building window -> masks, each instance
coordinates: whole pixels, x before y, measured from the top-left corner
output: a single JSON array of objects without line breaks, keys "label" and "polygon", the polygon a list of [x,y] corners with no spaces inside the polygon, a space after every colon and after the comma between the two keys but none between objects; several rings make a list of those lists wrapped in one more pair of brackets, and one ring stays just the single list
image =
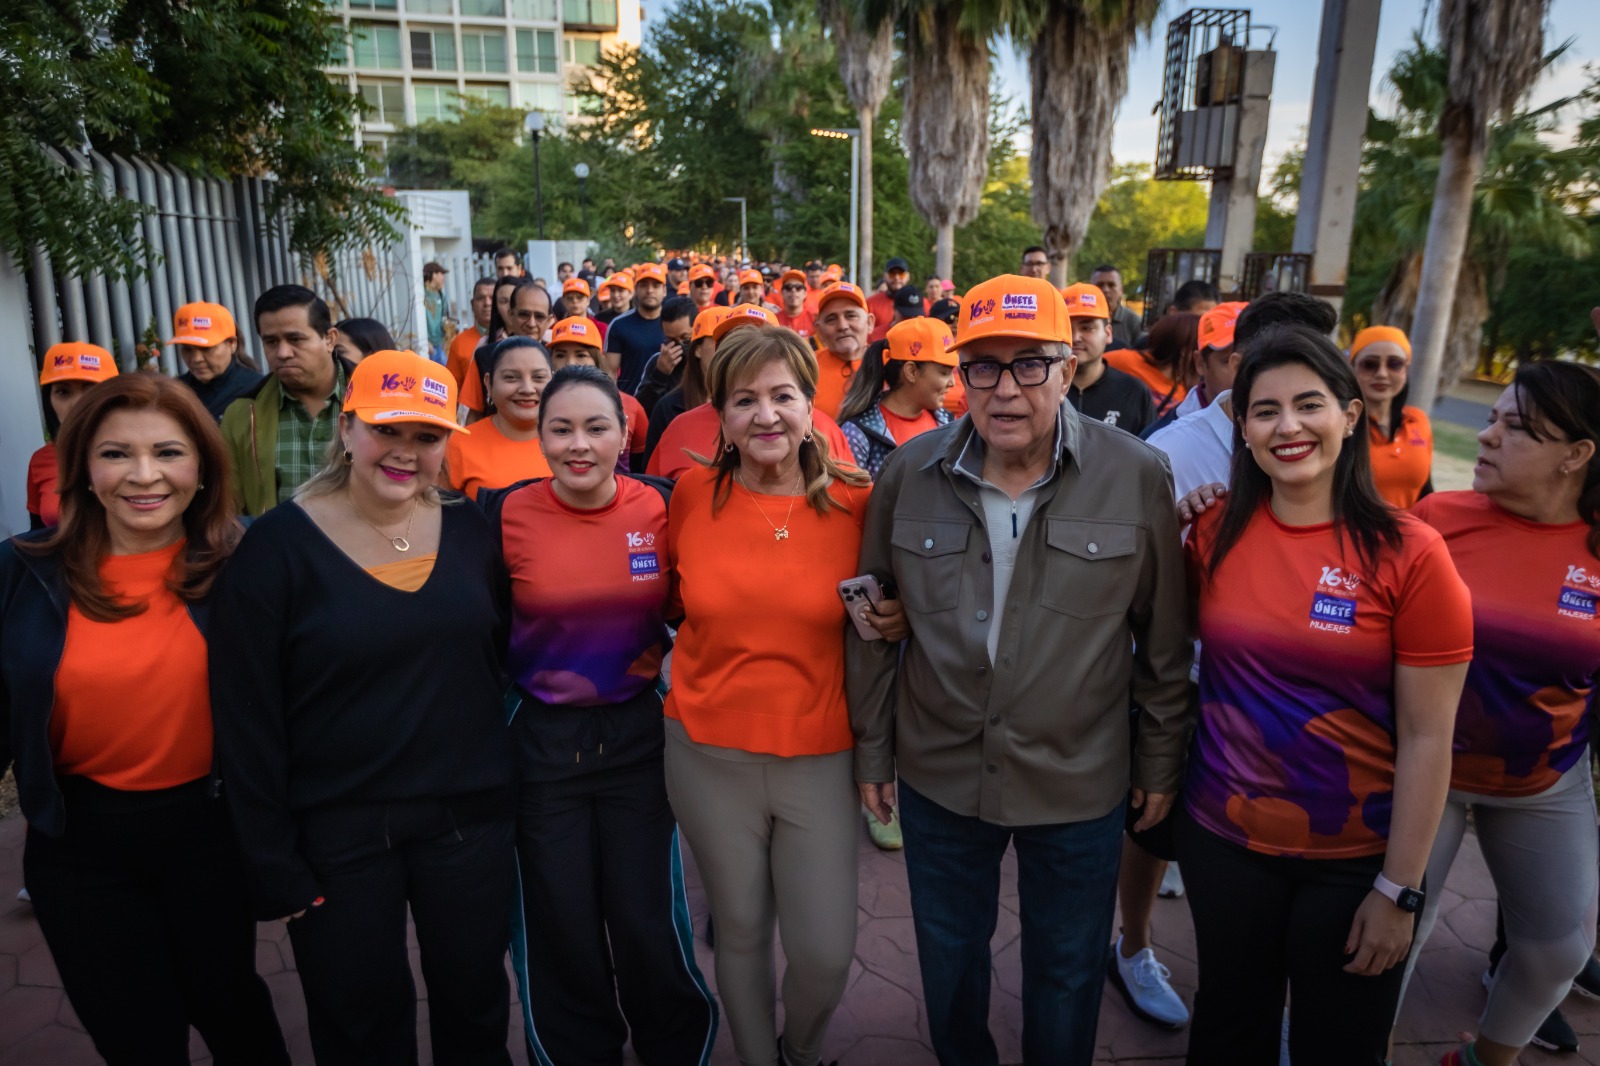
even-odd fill
[{"label": "building window", "polygon": [[404,87],[399,83],[359,81],[356,90],[369,109],[364,120],[369,123],[405,124]]},{"label": "building window", "polygon": [[576,94],[570,93],[565,93],[564,98],[566,114],[572,118],[577,118],[581,116],[581,103],[580,99]]},{"label": "building window", "polygon": [[540,30],[517,30],[516,34],[517,50],[517,69],[521,72],[558,73],[556,38],[554,31]]},{"label": "building window", "polygon": [[471,96],[493,105],[510,108],[511,104],[510,87],[506,85],[474,85],[468,84],[463,92],[463,96]]},{"label": "building window", "polygon": [[414,69],[427,70],[454,71],[456,67],[456,56],[454,36],[452,30],[443,29],[434,31],[410,31],[412,65]]},{"label": "building window", "polygon": [[504,0],[461,0],[461,12],[463,16],[500,18],[505,14]]},{"label": "building window", "polygon": [[364,10],[393,11],[397,10],[397,0],[349,0],[349,7],[353,10]]},{"label": "building window", "polygon": [[563,106],[563,94],[561,85],[553,82],[545,83],[522,82],[517,85],[517,105],[524,110],[536,110],[544,112],[553,119],[559,119]]},{"label": "building window", "polygon": [[584,66],[593,66],[598,64],[600,60],[601,43],[598,38],[579,37],[569,34],[564,37],[566,45],[566,63]]},{"label": "building window", "polygon": [[406,10],[412,13],[421,14],[444,15],[453,15],[453,0],[406,0]]},{"label": "building window", "polygon": [[615,27],[618,23],[616,0],[563,0],[563,22],[573,25]]},{"label": "building window", "polygon": [[471,73],[505,73],[507,69],[506,62],[506,39],[503,33],[462,32],[462,70]]},{"label": "building window", "polygon": [[402,69],[402,63],[398,27],[373,23],[353,22],[351,28],[351,39],[354,56],[354,66],[358,68],[389,69]]},{"label": "building window", "polygon": [[511,11],[512,17],[519,20],[538,21],[555,21],[557,17],[557,0],[511,0]]},{"label": "building window", "polygon": [[455,88],[450,85],[415,83],[413,87],[413,97],[415,109],[415,120],[418,124],[430,120],[453,121],[458,117],[458,100]]}]

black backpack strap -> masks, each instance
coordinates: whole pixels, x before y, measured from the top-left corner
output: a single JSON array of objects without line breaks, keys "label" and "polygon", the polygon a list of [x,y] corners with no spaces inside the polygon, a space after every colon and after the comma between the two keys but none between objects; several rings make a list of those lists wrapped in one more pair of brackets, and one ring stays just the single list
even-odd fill
[{"label": "black backpack strap", "polygon": [[673,480],[666,478],[647,474],[619,473],[618,477],[624,477],[647,484],[653,488],[661,495],[664,504],[670,504],[670,498],[675,484]]}]

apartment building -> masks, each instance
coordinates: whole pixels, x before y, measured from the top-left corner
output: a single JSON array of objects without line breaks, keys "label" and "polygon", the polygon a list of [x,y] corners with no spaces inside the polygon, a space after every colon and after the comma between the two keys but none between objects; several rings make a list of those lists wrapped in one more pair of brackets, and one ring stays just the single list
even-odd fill
[{"label": "apartment building", "polygon": [[620,43],[641,43],[640,0],[328,0],[350,29],[344,55],[330,56],[329,73],[359,95],[372,107],[359,132],[363,142],[383,147],[397,128],[432,118],[449,119],[457,112],[458,95],[475,96],[501,105],[546,112],[556,123],[577,115],[576,102],[568,87],[571,74],[598,63],[602,49]]}]

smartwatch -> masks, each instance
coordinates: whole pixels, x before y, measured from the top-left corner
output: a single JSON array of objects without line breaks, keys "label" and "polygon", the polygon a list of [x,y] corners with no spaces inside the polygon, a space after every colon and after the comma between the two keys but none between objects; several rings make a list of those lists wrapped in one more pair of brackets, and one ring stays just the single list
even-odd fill
[{"label": "smartwatch", "polygon": [[1415,914],[1422,909],[1426,894],[1421,890],[1402,886],[1388,879],[1383,873],[1378,872],[1374,884],[1375,889],[1390,900],[1402,911]]}]

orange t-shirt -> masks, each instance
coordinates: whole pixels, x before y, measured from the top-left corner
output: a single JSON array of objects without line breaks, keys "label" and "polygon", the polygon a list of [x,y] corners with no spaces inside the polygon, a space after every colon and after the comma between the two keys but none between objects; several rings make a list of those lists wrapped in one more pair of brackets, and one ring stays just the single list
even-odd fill
[{"label": "orange t-shirt", "polygon": [[[692,452],[708,459],[715,458],[721,426],[717,412],[707,403],[686,411],[674,419],[666,428],[649,460],[646,474],[676,479],[689,470],[700,468],[700,464],[687,453]],[[814,430],[827,441],[829,455],[837,462],[852,466],[856,465],[853,453],[839,425],[818,406],[813,411]]]},{"label": "orange t-shirt", "polygon": [[897,445],[902,445],[921,433],[937,428],[938,423],[930,411],[921,411],[916,417],[908,419],[896,414],[880,403],[879,409],[889,433]]},{"label": "orange t-shirt", "polygon": [[458,403],[473,412],[481,414],[485,410],[486,400],[483,384],[483,376],[474,358],[476,349],[468,355],[468,360],[458,392]]},{"label": "orange t-shirt", "polygon": [[49,725],[57,773],[87,777],[107,787],[130,791],[151,791],[175,787],[204,777],[210,772],[213,744],[206,641],[190,617],[186,603],[165,585],[185,541],[163,549],[134,555],[106,556],[98,566],[104,588],[126,601],[147,603],[146,611],[116,622],[95,621],[84,616],[75,604],[69,606],[64,650],[55,675],[55,701]]},{"label": "orange t-shirt", "polygon": [[451,486],[474,500],[481,488],[503,488],[525,479],[552,476],[552,471],[544,457],[537,439],[522,441],[508,439],[495,425],[492,417],[473,423],[470,434],[452,433],[447,445],[447,472]]},{"label": "orange t-shirt", "polygon": [[[828,754],[848,750],[853,743],[844,689],[845,610],[836,589],[839,582],[855,575],[870,487],[833,486],[833,497],[850,509],[819,515],[800,497],[752,495],[736,483],[720,510],[713,514],[714,471],[700,469],[681,478],[669,504],[668,527],[674,602],[681,605],[685,619],[678,632],[666,716],[679,720],[692,740],[702,744],[784,756]],[[787,527],[791,534],[781,541],[775,538],[774,525]]]},{"label": "orange t-shirt", "polygon": [[1187,396],[1187,388],[1181,384],[1177,384],[1159,369],[1150,365],[1137,349],[1125,348],[1105,352],[1104,359],[1107,364],[1139,379],[1149,388],[1159,416],[1176,407]]},{"label": "orange t-shirt", "polygon": [[53,443],[46,443],[31,456],[28,466],[26,482],[26,508],[29,513],[38,515],[46,528],[59,524],[58,457]]},{"label": "orange t-shirt", "polygon": [[474,352],[486,335],[486,331],[481,331],[474,325],[456,335],[449,346],[447,358],[447,369],[458,385],[458,390],[464,386],[466,378],[472,368]]},{"label": "orange t-shirt", "polygon": [[813,335],[815,312],[808,305],[797,315],[791,316],[781,309],[776,312],[776,316],[778,325],[791,329],[804,338],[809,338]]},{"label": "orange t-shirt", "polygon": [[819,411],[825,412],[830,418],[837,419],[852,379],[859,366],[859,361],[849,361],[824,348],[816,352],[818,363],[818,381],[814,407]]},{"label": "orange t-shirt", "polygon": [[1393,440],[1389,440],[1380,428],[1368,420],[1371,463],[1375,486],[1380,496],[1393,506],[1404,510],[1414,506],[1421,497],[1422,490],[1431,476],[1433,446],[1430,421],[1426,413],[1415,407],[1407,406],[1403,408],[1401,424]]},{"label": "orange t-shirt", "polygon": [[[625,392],[619,392],[626,419],[627,440],[628,442],[627,455],[641,455],[646,451],[648,439],[648,426],[649,418],[642,405],[633,395]],[[626,466],[626,455],[619,463],[619,467]]]}]

